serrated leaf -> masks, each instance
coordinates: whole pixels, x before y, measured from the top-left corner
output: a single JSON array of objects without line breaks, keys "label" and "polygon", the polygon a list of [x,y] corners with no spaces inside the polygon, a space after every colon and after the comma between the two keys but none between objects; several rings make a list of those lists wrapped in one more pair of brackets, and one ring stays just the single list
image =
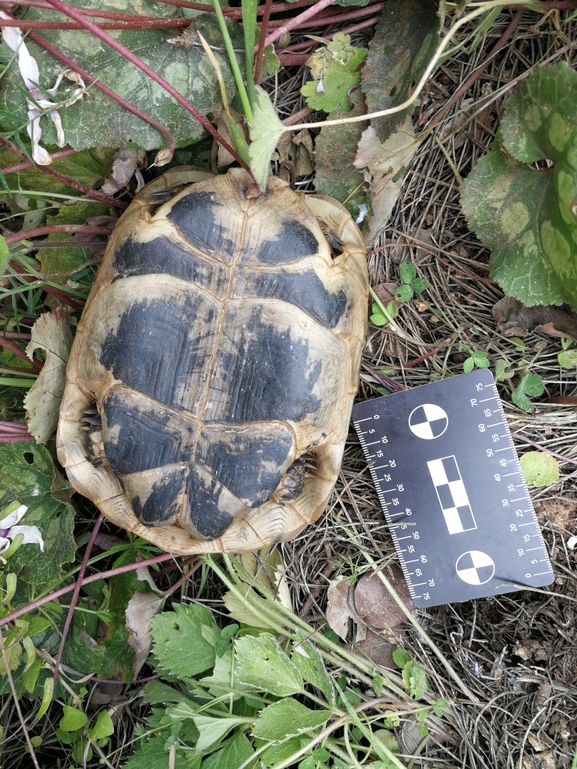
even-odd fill
[{"label": "serrated leaf", "polygon": [[309,107],[327,112],[332,112],[338,109],[349,112],[352,106],[348,96],[350,91],[360,85],[361,73],[356,71],[367,54],[367,50],[350,45],[350,36],[340,33],[336,33],[331,41],[325,41],[321,38],[317,38],[327,44],[323,47],[319,48],[307,59],[307,64],[310,68],[313,79],[305,84],[301,89],[301,93],[306,99]]},{"label": "serrated leaf", "polygon": [[311,710],[292,698],[287,698],[274,703],[263,709],[254,723],[252,731],[257,738],[270,741],[277,741],[302,734],[326,723],[331,717],[332,713],[328,710]]},{"label": "serrated leaf", "polygon": [[523,454],[520,459],[520,462],[527,484],[540,487],[550,485],[556,482],[559,477],[559,466],[557,460],[548,453],[536,451],[531,451]]},{"label": "serrated leaf", "polygon": [[336,700],[334,688],[332,680],[327,671],[323,660],[317,648],[309,641],[304,640],[300,643],[296,644],[292,654],[291,659],[301,673],[303,680],[312,685],[322,692],[328,703],[333,704]]},{"label": "serrated leaf", "polygon": [[[172,42],[165,30],[126,30],[110,33],[165,79],[204,115],[222,108],[216,75],[198,41],[199,30],[214,50],[225,79],[227,93],[232,97],[235,87],[226,54],[218,49],[223,43],[214,14],[201,14],[193,19],[187,33],[177,42]],[[79,30],[43,30],[43,37],[57,49],[69,57],[126,100],[165,126],[181,145],[188,144],[200,137],[205,129],[172,96],[143,72],[96,37]],[[149,124],[94,87],[90,87],[79,100],[69,106],[62,106],[59,111],[67,144],[76,149],[95,147],[122,147],[128,144],[146,149],[153,149],[166,145],[166,138]],[[21,80],[17,67],[11,66],[3,78],[0,93],[0,108],[20,115],[22,124],[26,123],[26,106],[21,93]],[[42,89],[52,88],[63,65],[38,45],[28,40],[27,45],[38,62]],[[41,118],[44,143],[56,145],[56,135],[49,115]],[[118,3],[113,0],[87,0],[81,5],[99,10],[118,11]],[[64,79],[53,100],[65,103],[78,86]],[[226,21],[236,50],[242,50],[242,34],[237,23]],[[47,20],[52,12],[29,7],[23,15],[28,19]],[[150,12],[152,16],[160,16],[157,4]],[[143,14],[143,9],[140,3],[134,13]]]},{"label": "serrated leaf", "polygon": [[279,644],[271,634],[262,633],[257,637],[247,636],[236,639],[234,645],[236,658],[235,677],[241,684],[273,694],[280,697],[289,696],[303,691],[303,682],[302,677],[298,669],[281,648]]},{"label": "serrated leaf", "polygon": [[[518,299],[525,305],[570,303],[577,307],[577,153],[577,75],[565,62],[536,68],[518,87],[508,102],[499,135],[488,155],[481,159],[463,185],[462,206],[470,226],[492,251],[490,264],[491,274],[508,294]],[[526,163],[546,159],[553,161],[553,167],[537,170]]]},{"label": "serrated leaf", "polygon": [[203,715],[198,713],[188,704],[183,702],[173,707],[167,709],[167,714],[174,719],[187,718],[191,719],[200,733],[195,748],[196,752],[202,754],[217,743],[232,729],[239,726],[245,726],[248,720],[244,718],[226,717],[215,717]]},{"label": "serrated leaf", "polygon": [[249,739],[241,732],[237,732],[227,741],[223,747],[203,760],[202,769],[237,769],[241,766],[252,766],[248,760],[254,753],[252,745]]},{"label": "serrated leaf", "polygon": [[38,443],[46,443],[57,427],[60,403],[66,380],[66,365],[72,343],[72,336],[68,312],[60,307],[51,312],[42,314],[35,322],[31,334],[31,340],[26,349],[27,356],[32,360],[35,350],[40,349],[45,352],[45,361],[37,380],[25,396],[24,403],[27,413],[28,429]]},{"label": "serrated leaf", "polygon": [[[369,47],[369,53],[362,72],[362,85],[368,112],[380,111],[394,107],[406,101],[415,85],[420,79],[434,52],[438,39],[440,20],[438,16],[438,4],[433,0],[388,0],[386,7],[382,13]],[[412,106],[405,110],[374,121],[373,126],[377,132],[379,140],[383,141],[390,137],[412,112]]]},{"label": "serrated leaf", "polygon": [[72,506],[53,497],[52,490],[56,475],[52,457],[46,448],[31,443],[0,443],[0,487],[5,493],[2,499],[3,505],[16,500],[28,507],[25,519],[26,525],[38,526],[44,541],[44,552],[40,551],[37,545],[23,544],[10,558],[10,569],[27,582],[40,586],[55,583],[60,577],[63,564],[71,562],[74,558],[76,547],[73,535],[74,513]]},{"label": "serrated leaf", "polygon": [[217,628],[211,613],[204,607],[193,604],[189,605],[175,604],[172,612],[165,612],[155,617],[152,623],[153,651],[158,661],[157,667],[171,676],[180,677],[192,677],[214,667],[216,656],[214,645],[203,636],[203,628]]},{"label": "serrated leaf", "polygon": [[270,170],[270,160],[280,137],[285,130],[267,93],[261,87],[256,87],[256,100],[253,110],[254,119],[250,129],[251,144],[249,148],[250,166],[253,173],[261,190],[266,189],[266,183]]},{"label": "serrated leaf", "polygon": [[[136,751],[124,765],[122,769],[168,769],[170,758],[166,735],[138,740]],[[178,769],[199,769],[202,759],[191,750],[176,743],[174,747],[174,766]]]}]

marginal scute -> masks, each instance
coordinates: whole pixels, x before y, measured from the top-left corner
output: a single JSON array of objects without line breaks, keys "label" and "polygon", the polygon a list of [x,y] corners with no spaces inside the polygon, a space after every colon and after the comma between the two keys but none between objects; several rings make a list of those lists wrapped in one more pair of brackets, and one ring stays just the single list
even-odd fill
[{"label": "marginal scute", "polygon": [[[292,538],[322,515],[339,472],[358,375],[367,322],[367,268],[363,238],[345,209],[333,199],[295,193],[281,179],[269,178],[266,194],[255,194],[249,174],[238,168],[194,184],[186,169],[173,169],[152,182],[135,197],[113,233],[78,328],[69,362],[57,436],[57,452],[73,487],[93,501],[110,521],[172,553],[245,552]],[[338,236],[340,253],[332,252],[325,232]]]}]

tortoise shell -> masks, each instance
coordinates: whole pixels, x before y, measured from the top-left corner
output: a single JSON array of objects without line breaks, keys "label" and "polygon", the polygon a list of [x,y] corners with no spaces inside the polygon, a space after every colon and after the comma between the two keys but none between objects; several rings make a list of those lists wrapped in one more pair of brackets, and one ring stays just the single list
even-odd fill
[{"label": "tortoise shell", "polygon": [[134,199],[113,232],[77,330],[69,361],[57,437],[58,456],[74,488],[94,502],[107,519],[173,553],[244,552],[293,537],[322,513],[339,472],[366,334],[367,290],[366,253],[363,238],[345,208],[333,199],[296,193],[280,179],[270,177],[265,194],[255,196],[251,178],[240,168],[181,187],[190,176],[184,171],[168,172],[144,188]]}]

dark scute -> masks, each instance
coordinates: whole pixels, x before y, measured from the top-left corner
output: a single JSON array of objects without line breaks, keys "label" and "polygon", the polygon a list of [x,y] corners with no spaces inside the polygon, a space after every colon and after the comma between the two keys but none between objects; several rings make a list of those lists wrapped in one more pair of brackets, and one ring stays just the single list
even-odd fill
[{"label": "dark scute", "polygon": [[319,323],[328,328],[335,328],[347,310],[347,295],[342,289],[335,293],[330,293],[326,288],[313,270],[307,270],[297,274],[285,272],[271,273],[253,272],[245,268],[239,268],[239,279],[247,282],[245,292],[252,296],[280,299],[298,307]]},{"label": "dark scute", "polygon": [[208,539],[215,539],[222,535],[233,521],[233,516],[219,508],[219,497],[223,486],[214,478],[208,480],[205,474],[193,465],[190,469],[186,491],[190,507],[192,522],[199,535]]},{"label": "dark scute", "polygon": [[289,263],[303,257],[314,255],[318,252],[319,244],[314,234],[305,226],[295,219],[287,219],[282,222],[282,229],[275,240],[262,240],[255,255],[255,259],[266,264],[276,264]]},{"label": "dark scute", "polygon": [[[226,349],[221,349],[217,366],[217,380],[224,384],[229,396],[226,419],[234,423],[275,420],[300,422],[307,414],[314,414],[321,406],[320,399],[312,393],[321,373],[322,364],[320,360],[310,365],[308,343],[304,340],[292,340],[289,332],[280,332],[271,324],[263,324],[256,310],[242,332],[244,336],[232,339]],[[235,325],[234,319],[230,318],[231,327]]]},{"label": "dark scute", "polygon": [[[102,405],[105,416],[104,448],[107,459],[112,470],[117,475],[125,475],[180,462],[188,462],[191,458],[190,446],[194,443],[194,425],[178,424],[179,432],[175,434],[166,429],[171,414],[161,407],[138,398],[137,393],[132,396],[121,389],[112,390],[104,399]],[[109,435],[112,428],[118,439],[110,440]]]},{"label": "dark scute", "polygon": [[[166,274],[204,286],[209,287],[215,284],[215,265],[188,251],[178,244],[164,237],[160,237],[145,243],[135,242],[130,238],[119,247],[114,256],[112,266],[119,273],[114,280],[126,277],[153,274]],[[224,285],[226,278],[225,270],[221,267],[222,275],[220,282]]]},{"label": "dark scute", "polygon": [[154,526],[170,522],[179,511],[180,497],[188,468],[182,467],[166,473],[158,478],[157,482],[152,486],[152,491],[143,504],[138,495],[134,495],[131,500],[134,512],[138,519],[146,526]]},{"label": "dark scute", "polygon": [[188,337],[191,325],[199,318],[209,331],[208,315],[213,311],[201,295],[180,295],[167,299],[154,298],[135,302],[123,315],[116,334],[109,333],[103,343],[100,358],[100,363],[124,384],[174,408],[183,408],[180,402],[193,375],[205,371],[212,349],[203,335],[191,341]]},{"label": "dark scute", "polygon": [[276,489],[288,464],[294,441],[291,433],[288,428],[279,425],[274,434],[260,437],[241,428],[236,433],[232,431],[215,435],[210,435],[210,427],[204,434],[197,459],[209,468],[215,478],[237,497],[251,507],[255,507],[264,503]]},{"label": "dark scute", "polygon": [[223,261],[229,262],[234,257],[234,243],[226,235],[226,229],[219,223],[215,214],[215,209],[223,205],[216,201],[211,193],[200,191],[193,191],[176,202],[167,215],[168,219],[172,221],[193,245],[202,250],[208,250],[218,254]]}]

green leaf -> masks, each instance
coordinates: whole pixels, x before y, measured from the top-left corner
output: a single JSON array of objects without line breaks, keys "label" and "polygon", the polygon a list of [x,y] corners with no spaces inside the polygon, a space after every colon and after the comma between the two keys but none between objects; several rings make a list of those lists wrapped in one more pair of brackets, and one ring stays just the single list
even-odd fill
[{"label": "green leaf", "polygon": [[331,718],[332,713],[328,710],[311,710],[292,698],[287,698],[274,703],[263,709],[255,721],[252,732],[255,736],[261,739],[272,741],[278,741],[304,733],[325,723]]},{"label": "green leaf", "polygon": [[243,732],[237,732],[217,751],[207,758],[202,763],[202,769],[236,769],[247,762],[254,753],[252,745],[250,741]]},{"label": "green leaf", "polygon": [[261,190],[266,190],[266,183],[270,170],[270,160],[280,137],[285,130],[267,93],[261,87],[256,87],[256,100],[253,112],[254,120],[250,127],[250,133],[251,143],[249,149],[251,169],[255,176]]},{"label": "green leaf", "polygon": [[521,465],[527,484],[538,486],[547,486],[552,484],[558,480],[559,476],[559,467],[558,463],[554,457],[547,453],[538,451],[533,451],[522,454],[520,461]]},{"label": "green leaf", "polygon": [[324,661],[317,648],[309,641],[304,641],[296,645],[290,658],[302,675],[304,681],[316,687],[325,697],[328,703],[334,704],[336,698],[332,680],[327,671]]},{"label": "green leaf", "polygon": [[409,262],[403,262],[400,266],[400,275],[402,283],[410,285],[415,280],[417,273],[415,266]]},{"label": "green leaf", "polygon": [[248,726],[249,719],[236,717],[213,717],[200,714],[189,704],[185,702],[181,702],[173,707],[167,709],[167,715],[176,720],[183,718],[191,719],[194,723],[199,733],[199,736],[195,748],[197,753],[202,754],[213,746],[220,742],[227,733],[232,729],[238,726]]},{"label": "green leaf", "polygon": [[59,728],[67,732],[73,732],[86,726],[88,722],[88,718],[86,714],[76,708],[65,705],[63,707],[63,716],[59,724]]},{"label": "green leaf", "polygon": [[490,366],[490,362],[488,358],[487,353],[483,351],[474,351],[472,355],[473,360],[475,365],[480,368],[487,368]]},{"label": "green leaf", "polygon": [[[564,62],[536,68],[527,79],[519,84],[508,102],[499,135],[490,152],[480,160],[463,185],[462,206],[470,226],[492,251],[490,264],[491,274],[507,292],[526,305],[570,303],[577,307],[577,142],[577,74]],[[546,159],[554,163],[546,169],[531,168],[527,163]]]},{"label": "green leaf", "polygon": [[396,648],[393,653],[393,660],[398,667],[403,668],[407,663],[412,662],[412,658],[410,656],[405,650],[401,648]]},{"label": "green leaf", "polygon": [[321,38],[317,38],[327,44],[323,47],[319,48],[311,55],[307,61],[313,80],[306,83],[301,89],[301,93],[306,99],[309,107],[327,112],[332,112],[338,109],[348,112],[352,106],[348,97],[349,91],[360,84],[361,74],[356,71],[367,54],[367,50],[350,45],[350,36],[340,33],[336,33],[331,41],[325,41]]},{"label": "green leaf", "polygon": [[400,285],[395,291],[395,298],[401,302],[405,302],[411,299],[413,295],[413,288],[409,285]]},{"label": "green leaf", "polygon": [[236,639],[234,643],[236,658],[235,677],[240,683],[283,697],[303,691],[303,682],[301,674],[296,666],[281,649],[279,643],[271,634],[261,633],[258,637],[248,636]]},{"label": "green leaf", "polygon": [[[222,49],[222,38],[214,14],[200,14],[193,19],[180,43],[173,43],[165,30],[126,30],[111,33],[117,40],[134,53],[166,80],[204,115],[222,108],[216,75],[198,41],[199,30],[214,51],[225,79],[227,93],[232,97],[236,90],[226,54]],[[77,30],[43,30],[45,39],[130,103],[166,126],[180,145],[189,144],[202,136],[204,129],[173,97],[146,74],[93,35]],[[166,145],[166,138],[148,123],[125,108],[92,85],[77,102],[59,109],[66,142],[74,148],[135,146],[146,149],[154,149]],[[0,85],[0,108],[13,112],[17,110],[23,125],[27,122],[26,104],[22,94],[21,77],[14,64],[7,71]],[[42,89],[52,88],[63,65],[30,39],[25,42],[39,65]],[[48,115],[41,119],[44,145],[56,145],[56,133]],[[117,0],[89,0],[83,5],[99,10],[119,11]],[[77,86],[64,79],[54,97],[55,101],[64,102],[70,98]],[[235,49],[242,50],[243,36],[237,23],[226,21]],[[29,7],[23,16],[28,19],[53,19],[52,12]],[[164,15],[157,6],[150,6],[152,16]],[[137,4],[132,12],[143,14],[142,4]],[[163,13],[171,13],[167,5]]]},{"label": "green leaf", "polygon": [[95,724],[88,731],[89,739],[98,740],[104,739],[114,734],[114,725],[110,716],[106,710],[104,710],[99,712]]},{"label": "green leaf", "polygon": [[475,365],[474,360],[472,357],[468,357],[463,363],[463,369],[464,373],[469,373],[473,370]]},{"label": "green leaf", "polygon": [[3,275],[7,268],[9,261],[10,253],[9,248],[4,237],[0,235],[0,275]]},{"label": "green leaf", "polygon": [[559,365],[564,368],[569,370],[574,368],[577,364],[577,349],[570,349],[558,353],[557,357]]},{"label": "green leaf", "polygon": [[428,288],[429,284],[425,279],[420,278],[416,278],[410,283],[415,293],[420,294]]},{"label": "green leaf", "polygon": [[[166,769],[169,765],[169,747],[166,734],[147,738],[138,742],[136,751],[128,760],[122,769]],[[174,762],[176,769],[199,769],[201,762],[201,757],[195,754],[193,750],[185,749],[176,742]]]},{"label": "green leaf", "polygon": [[63,564],[71,562],[74,558],[76,547],[73,535],[74,513],[72,506],[52,496],[53,487],[57,484],[57,477],[51,454],[46,448],[27,442],[0,444],[0,486],[5,493],[2,499],[3,504],[16,500],[29,507],[22,524],[38,527],[44,539],[44,552],[36,544],[24,544],[10,557],[10,568],[24,580],[39,587],[57,582],[61,575]]},{"label": "green leaf", "polygon": [[157,668],[172,677],[192,677],[213,667],[216,659],[214,644],[204,636],[203,629],[218,633],[218,629],[210,611],[204,607],[193,604],[187,605],[175,604],[172,612],[165,612],[155,617],[152,622],[153,651],[157,659]]}]

